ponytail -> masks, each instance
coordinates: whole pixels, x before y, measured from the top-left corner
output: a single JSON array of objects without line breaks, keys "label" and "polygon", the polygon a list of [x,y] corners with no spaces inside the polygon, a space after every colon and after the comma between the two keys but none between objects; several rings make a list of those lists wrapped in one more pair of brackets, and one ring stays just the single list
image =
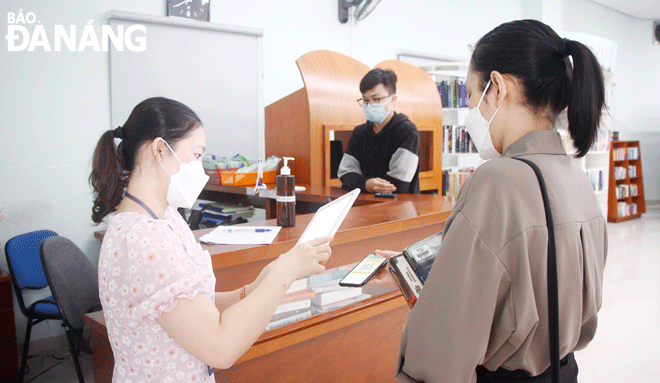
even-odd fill
[{"label": "ponytail", "polygon": [[[574,145],[577,150],[576,157],[582,157],[588,152],[595,138],[604,102],[604,86],[602,71],[593,53],[584,45],[576,41],[563,39],[549,26],[537,20],[519,20],[502,24],[485,35],[477,42],[472,55],[470,66],[478,75],[483,89],[493,71],[513,75],[522,81],[527,106],[537,113],[550,113],[550,117],[554,121],[559,113],[568,107],[568,129]],[[572,69],[568,56],[572,56],[573,62]]]},{"label": "ponytail", "polygon": [[[201,120],[189,107],[177,101],[161,97],[154,97],[142,101],[135,107],[122,127],[103,133],[94,152],[92,162],[92,171],[89,177],[89,182],[93,189],[94,199],[92,219],[95,223],[100,223],[106,215],[115,211],[123,196],[124,188],[128,186],[128,180],[138,160],[137,152],[147,143],[161,137],[172,147],[196,128],[202,125]],[[122,139],[120,144],[115,147],[114,138]]]},{"label": "ponytail", "polygon": [[109,129],[100,138],[93,155],[92,164],[92,171],[89,177],[89,182],[93,189],[94,199],[92,218],[93,222],[100,223],[107,214],[116,210],[116,207],[122,199],[124,187],[126,186],[126,178],[124,174],[124,162],[123,157],[120,152],[122,144],[115,148],[114,139],[115,131]]},{"label": "ponytail", "polygon": [[579,42],[565,39],[567,52],[573,59],[573,70],[572,81],[568,90],[569,100],[567,113],[568,121],[568,130],[577,151],[576,157],[582,157],[589,151],[595,139],[600,121],[602,109],[604,104],[604,83],[602,70],[595,56],[586,46]]}]

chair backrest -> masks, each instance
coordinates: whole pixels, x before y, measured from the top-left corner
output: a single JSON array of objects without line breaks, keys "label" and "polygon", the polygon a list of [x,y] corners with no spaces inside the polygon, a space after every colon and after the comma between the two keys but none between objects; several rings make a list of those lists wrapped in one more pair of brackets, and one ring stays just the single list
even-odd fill
[{"label": "chair backrest", "polygon": [[41,230],[27,233],[16,236],[8,240],[5,246],[5,253],[10,272],[17,288],[21,290],[28,289],[41,289],[47,287],[48,283],[44,273],[43,267],[40,258],[40,245],[43,240],[50,237],[59,235],[52,230]]},{"label": "chair backrest", "polygon": [[64,237],[59,236],[45,239],[41,245],[41,260],[44,266],[44,271],[55,300],[66,324],[75,329],[81,329],[84,325],[84,314],[101,308],[99,295],[97,271],[82,251],[70,240]]}]

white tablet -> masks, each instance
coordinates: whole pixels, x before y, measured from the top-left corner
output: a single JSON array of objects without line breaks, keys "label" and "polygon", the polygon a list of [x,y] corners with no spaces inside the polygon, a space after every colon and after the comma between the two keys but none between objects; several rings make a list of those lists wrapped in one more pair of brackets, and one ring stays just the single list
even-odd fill
[{"label": "white tablet", "polygon": [[338,229],[360,192],[359,187],[335,200],[331,201],[320,208],[316,213],[300,238],[297,244],[304,243],[314,239],[329,235],[334,235]]}]

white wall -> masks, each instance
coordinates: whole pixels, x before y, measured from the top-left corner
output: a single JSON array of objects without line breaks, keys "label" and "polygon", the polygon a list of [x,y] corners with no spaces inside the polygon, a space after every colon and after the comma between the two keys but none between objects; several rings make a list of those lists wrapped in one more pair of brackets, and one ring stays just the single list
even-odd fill
[{"label": "white wall", "polygon": [[[43,52],[39,47],[33,52],[7,52],[7,41],[3,38],[0,53],[0,76],[3,80],[0,95],[0,177],[0,211],[5,218],[0,223],[0,245],[13,236],[29,231],[48,228],[68,237],[83,249],[93,264],[97,263],[100,243],[92,234],[97,229],[91,221],[92,196],[87,182],[92,152],[101,133],[110,128],[109,57],[107,52]],[[494,3],[489,0],[472,1],[469,5],[447,0],[385,0],[363,22],[340,24],[337,18],[337,0],[211,1],[211,22],[264,29],[264,98],[267,105],[304,86],[294,60],[307,52],[319,49],[333,50],[353,57],[370,66],[387,59],[395,59],[397,49],[412,49],[429,52],[468,56],[467,45],[500,23],[521,17],[521,0]],[[0,30],[3,37],[7,33],[7,12],[33,12],[51,34],[55,25],[76,25],[80,32],[90,19],[98,32],[107,22],[106,11],[115,10],[165,16],[166,0],[95,0],[3,0],[0,4]],[[62,333],[58,324],[36,325],[32,337],[38,339]],[[25,319],[17,310],[16,317],[19,342],[23,340]],[[46,294],[42,292],[30,295],[33,300]],[[2,256],[0,267],[7,268]]]},{"label": "white wall", "polygon": [[[658,94],[660,87],[660,72],[658,63],[660,62],[660,45],[652,45],[652,21],[637,19],[610,9],[588,0],[564,1],[562,23],[564,30],[587,33],[607,38],[618,43],[618,53],[613,80],[615,85],[611,112],[614,130],[620,130],[620,140],[640,140],[644,188],[646,200],[660,200],[660,115],[660,98]],[[591,15],[587,19],[584,15]]]}]

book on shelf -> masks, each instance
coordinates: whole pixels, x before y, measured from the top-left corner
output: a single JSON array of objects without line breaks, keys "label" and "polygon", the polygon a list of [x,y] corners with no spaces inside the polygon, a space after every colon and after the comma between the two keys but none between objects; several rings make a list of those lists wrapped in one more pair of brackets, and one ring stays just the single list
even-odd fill
[{"label": "book on shelf", "polygon": [[605,185],[603,181],[604,175],[604,169],[586,169],[586,173],[588,177],[593,188],[594,192],[598,192],[603,191]]},{"label": "book on shelf", "polygon": [[617,166],[615,166],[613,171],[615,180],[622,180],[626,178],[627,170],[625,167]]},{"label": "book on shelf", "polygon": [[270,321],[271,322],[277,321],[288,317],[302,313],[306,311],[310,311],[311,308],[304,308],[296,310],[287,312],[286,312],[275,314],[273,316]]},{"label": "book on shelf", "polygon": [[282,305],[300,301],[311,299],[315,297],[315,291],[308,288],[290,293],[284,295],[283,299],[281,300],[280,305]]},{"label": "book on shelf", "polygon": [[312,310],[309,308],[301,312],[276,320],[272,320],[266,327],[265,331],[269,331],[273,329],[277,328],[309,318],[313,315]]},{"label": "book on shelf", "polygon": [[637,204],[635,203],[631,203],[629,204],[625,202],[618,202],[617,205],[617,209],[618,217],[626,217],[628,216],[637,214]]},{"label": "book on shelf", "polygon": [[311,299],[306,299],[304,300],[296,301],[289,303],[284,304],[280,304],[276,309],[275,314],[279,314],[283,313],[290,312],[302,309],[306,309],[311,307]]},{"label": "book on shelf", "polygon": [[442,150],[443,154],[472,153],[477,153],[476,147],[471,139],[467,130],[464,126],[446,125],[443,128],[443,146]]},{"label": "book on shelf", "polygon": [[626,153],[627,155],[628,160],[637,160],[639,157],[639,148],[637,147],[627,147]]},{"label": "book on shelf", "polygon": [[213,202],[209,203],[200,203],[199,206],[202,210],[206,210],[210,212],[223,213],[223,214],[238,213],[243,213],[247,212],[254,211],[254,207],[250,205],[248,206],[244,206],[225,203],[219,202]]},{"label": "book on shelf", "polygon": [[436,83],[443,107],[446,108],[458,108],[467,107],[467,94],[464,81],[459,80],[452,81],[443,81]]},{"label": "book on shelf", "polygon": [[409,246],[400,254],[391,257],[388,263],[387,268],[392,275],[408,304],[412,308],[415,304],[427,279],[433,264],[441,246],[442,238],[442,232],[439,232],[414,244]]},{"label": "book on shelf", "polygon": [[288,289],[284,295],[307,289],[308,287],[308,278],[303,278],[301,279],[295,280]]},{"label": "book on shelf", "polygon": [[320,307],[329,305],[349,299],[354,298],[362,294],[362,287],[341,287],[335,290],[318,293],[311,299],[312,304]]},{"label": "book on shelf", "polygon": [[458,197],[460,189],[463,185],[467,179],[470,174],[474,171],[474,168],[464,168],[460,169],[454,168],[450,168],[442,171],[442,195],[445,196]]},{"label": "book on shelf", "polygon": [[618,199],[627,198],[629,195],[629,189],[628,185],[619,185],[615,187],[616,198]]},{"label": "book on shelf", "polygon": [[372,295],[363,293],[355,297],[347,299],[331,304],[326,305],[324,306],[312,305],[313,312],[317,314],[329,312],[337,309],[368,299]]},{"label": "book on shelf", "polygon": [[626,152],[626,148],[615,148],[617,149],[612,149],[612,154],[614,162],[615,161],[623,161],[627,159]]},{"label": "book on shelf", "polygon": [[634,184],[631,184],[629,185],[630,189],[630,196],[635,197],[639,195],[639,190],[638,186]]}]

